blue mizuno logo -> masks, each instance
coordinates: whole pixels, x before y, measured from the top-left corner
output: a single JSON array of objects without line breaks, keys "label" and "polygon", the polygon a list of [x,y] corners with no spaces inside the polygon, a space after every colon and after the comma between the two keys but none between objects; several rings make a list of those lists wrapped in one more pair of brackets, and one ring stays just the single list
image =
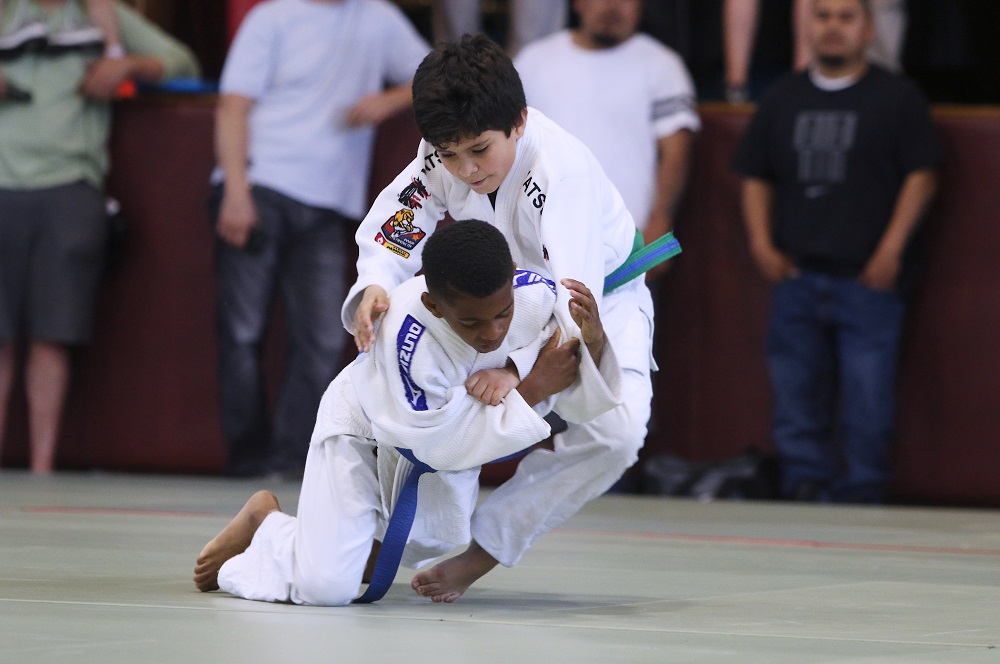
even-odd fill
[{"label": "blue mizuno logo", "polygon": [[424,390],[416,384],[411,375],[411,363],[416,346],[425,330],[425,326],[410,315],[407,315],[397,335],[397,357],[399,369],[407,399],[413,409],[419,411],[428,410]]},{"label": "blue mizuno logo", "polygon": [[554,282],[545,278],[539,274],[528,270],[516,270],[514,278],[514,288],[517,288],[538,283],[545,283],[554,295],[556,292],[556,287]]}]

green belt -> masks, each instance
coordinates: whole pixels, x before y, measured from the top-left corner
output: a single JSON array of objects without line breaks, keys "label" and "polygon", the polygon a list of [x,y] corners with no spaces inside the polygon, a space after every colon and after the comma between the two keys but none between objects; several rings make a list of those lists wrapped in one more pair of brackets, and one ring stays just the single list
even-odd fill
[{"label": "green belt", "polygon": [[629,282],[660,264],[682,252],[679,242],[674,238],[672,231],[667,233],[644,247],[641,232],[637,229],[632,251],[622,265],[605,277],[603,293],[606,294]]}]

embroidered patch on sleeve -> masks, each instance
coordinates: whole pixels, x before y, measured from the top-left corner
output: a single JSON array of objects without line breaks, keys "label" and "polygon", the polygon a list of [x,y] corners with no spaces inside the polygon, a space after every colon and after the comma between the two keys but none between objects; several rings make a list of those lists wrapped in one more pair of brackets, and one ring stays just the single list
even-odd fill
[{"label": "embroidered patch on sleeve", "polygon": [[411,184],[405,187],[399,194],[397,200],[403,205],[410,209],[421,209],[421,205],[420,201],[429,198],[430,195],[426,187],[419,178],[411,177]]},{"label": "embroidered patch on sleeve", "polygon": [[376,234],[375,239],[374,237],[376,243],[391,251],[404,258],[410,258],[410,253],[394,245],[388,241],[384,235],[381,232]]},{"label": "embroidered patch on sleeve", "polygon": [[410,257],[410,253],[426,235],[422,229],[414,225],[414,212],[409,209],[400,209],[381,226],[381,233],[377,234],[375,240],[388,249],[406,258]]}]

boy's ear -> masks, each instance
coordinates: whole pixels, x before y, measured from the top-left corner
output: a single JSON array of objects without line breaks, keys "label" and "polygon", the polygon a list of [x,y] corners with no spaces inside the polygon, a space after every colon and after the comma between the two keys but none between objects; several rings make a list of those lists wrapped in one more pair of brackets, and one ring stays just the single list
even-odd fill
[{"label": "boy's ear", "polygon": [[518,122],[515,125],[512,132],[516,138],[520,138],[523,134],[526,126],[527,116],[527,108],[522,109]]},{"label": "boy's ear", "polygon": [[429,292],[423,292],[421,295],[421,301],[425,308],[436,317],[443,318],[443,315],[438,308],[437,304]]}]

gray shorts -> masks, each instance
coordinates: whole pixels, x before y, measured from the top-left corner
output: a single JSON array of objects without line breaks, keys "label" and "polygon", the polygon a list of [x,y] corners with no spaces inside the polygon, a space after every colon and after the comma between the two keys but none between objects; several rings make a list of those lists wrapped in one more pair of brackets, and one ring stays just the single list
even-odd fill
[{"label": "gray shorts", "polygon": [[10,342],[20,337],[69,345],[86,343],[91,338],[97,293],[103,272],[108,233],[108,224],[104,195],[89,183],[79,183],[35,190],[0,189],[0,342]]}]

